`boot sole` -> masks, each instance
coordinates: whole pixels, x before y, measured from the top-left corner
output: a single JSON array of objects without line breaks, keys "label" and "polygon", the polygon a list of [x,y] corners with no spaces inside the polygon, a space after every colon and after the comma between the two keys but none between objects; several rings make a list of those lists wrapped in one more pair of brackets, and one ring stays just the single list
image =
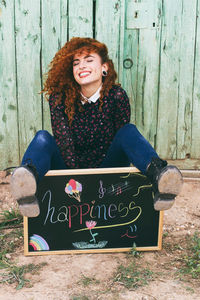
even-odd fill
[{"label": "boot sole", "polygon": [[19,208],[20,213],[24,216],[29,217],[36,217],[40,214],[40,210],[38,202],[36,197],[34,196],[30,196],[30,197],[18,200]]},{"label": "boot sole", "polygon": [[19,208],[20,213],[24,216],[29,217],[36,217],[40,214],[40,210],[39,205],[37,199],[35,195],[37,189],[37,185],[36,180],[33,174],[27,169],[23,167],[18,167],[20,168],[15,169],[11,177],[10,184],[11,193],[14,199],[18,202]]},{"label": "boot sole", "polygon": [[161,211],[170,209],[173,205],[175,201],[175,195],[169,195],[163,194],[165,195],[159,194],[158,194],[154,196],[154,209],[157,211]]},{"label": "boot sole", "polygon": [[180,192],[182,188],[183,184],[183,178],[181,173],[176,167],[172,166],[167,166],[169,167],[164,168],[161,174],[160,173],[160,177],[158,180],[158,189],[159,193],[164,194],[169,194],[178,195]]},{"label": "boot sole", "polygon": [[11,193],[14,199],[16,200],[27,197],[35,195],[37,187],[37,184],[34,176],[30,171],[23,167],[18,167],[20,168],[15,169],[11,177],[10,185],[11,191]]}]

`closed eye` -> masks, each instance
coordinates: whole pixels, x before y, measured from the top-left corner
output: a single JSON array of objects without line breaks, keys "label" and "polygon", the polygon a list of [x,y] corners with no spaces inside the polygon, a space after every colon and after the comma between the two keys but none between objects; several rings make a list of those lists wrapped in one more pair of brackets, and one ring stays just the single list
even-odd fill
[{"label": "closed eye", "polygon": [[77,66],[79,63],[79,61],[74,61],[73,64],[73,66]]}]

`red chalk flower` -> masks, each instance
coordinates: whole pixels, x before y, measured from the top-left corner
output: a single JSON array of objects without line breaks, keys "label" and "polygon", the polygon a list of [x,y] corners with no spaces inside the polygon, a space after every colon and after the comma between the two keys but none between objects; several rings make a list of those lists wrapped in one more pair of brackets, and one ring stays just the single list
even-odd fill
[{"label": "red chalk flower", "polygon": [[96,221],[91,220],[89,221],[84,222],[86,223],[87,228],[91,229],[95,227],[97,223]]}]

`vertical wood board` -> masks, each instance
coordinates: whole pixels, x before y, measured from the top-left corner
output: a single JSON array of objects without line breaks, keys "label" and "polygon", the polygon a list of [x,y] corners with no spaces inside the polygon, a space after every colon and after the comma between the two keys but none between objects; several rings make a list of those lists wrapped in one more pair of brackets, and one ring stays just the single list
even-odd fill
[{"label": "vertical wood board", "polygon": [[42,128],[42,112],[41,110],[42,106],[41,97],[39,94],[41,90],[40,52],[41,48],[40,23],[40,1],[36,0],[34,2],[28,2],[25,0],[16,0],[15,10],[16,22],[16,44],[17,66],[18,98],[19,120],[19,131],[20,153],[21,159],[28,145],[37,131]]},{"label": "vertical wood board", "polygon": [[67,42],[68,38],[68,4],[69,0],[60,0],[60,11],[61,15],[60,24],[60,45],[61,47]]},{"label": "vertical wood board", "polygon": [[163,1],[164,6],[163,11],[163,17],[161,37],[161,46],[160,87],[158,109],[158,120],[157,143],[157,150],[161,157],[175,159],[177,155],[177,124],[179,83],[179,69],[180,65],[179,61],[180,57],[180,44],[181,26],[181,22],[182,0],[178,0],[175,2],[172,0]]},{"label": "vertical wood board", "polygon": [[114,0],[106,1],[96,0],[96,16],[95,35],[96,39],[106,44],[108,48],[110,57],[113,61],[115,68],[116,72],[118,73],[119,56],[120,56],[119,50],[120,44],[120,39],[121,29],[123,32],[124,28],[121,28],[120,24],[121,20],[121,1],[119,0]]},{"label": "vertical wood board", "polygon": [[138,60],[137,85],[136,117],[136,124],[141,132],[148,140],[153,146],[155,141],[157,129],[157,108],[158,96],[159,74],[159,54],[160,42],[161,20],[161,2],[162,1],[158,0],[151,3],[153,7],[152,11],[157,11],[156,24],[156,28],[148,28],[140,29],[139,39]]},{"label": "vertical wood board", "polygon": [[15,48],[15,36],[14,27],[15,29],[14,20],[15,20],[14,13],[14,2],[11,1],[6,3],[0,0],[0,75],[1,73],[0,80],[0,158],[1,156],[0,165],[0,169],[3,169],[12,165],[16,165],[19,163],[19,159],[18,152],[19,154],[18,135],[17,110],[16,87],[16,79]]},{"label": "vertical wood board", "polygon": [[199,158],[200,156],[200,82],[200,31],[200,19],[199,21],[200,15],[200,1],[198,0],[197,15],[196,22],[196,39],[195,60],[195,67],[194,78],[193,95],[193,99],[192,120],[192,137],[191,156],[193,158]]},{"label": "vertical wood board", "polygon": [[79,0],[73,1],[75,0],[69,0],[69,40],[73,37],[93,37],[93,1],[91,0],[87,0],[81,1],[83,0]]},{"label": "vertical wood board", "polygon": [[192,0],[188,2],[187,0],[183,0],[182,3],[181,28],[180,32],[181,36],[180,45],[180,63],[179,86],[178,113],[177,120],[177,154],[176,158],[182,159],[187,157],[191,155],[192,123],[192,104],[194,72],[194,56],[195,40],[196,18],[196,0]]},{"label": "vertical wood board", "polygon": [[[47,76],[46,76],[49,69],[49,65],[60,46],[60,39],[61,35],[60,20],[61,16],[60,3],[61,0],[56,2],[54,1],[43,0],[42,3],[41,19],[42,31],[42,64],[43,84]],[[43,128],[48,131],[52,133],[50,118],[49,105],[44,96],[43,97]]]},{"label": "vertical wood board", "polygon": [[118,58],[118,79],[119,83],[122,83],[123,81],[123,69],[124,53],[124,49],[125,43],[124,45],[125,35],[126,17],[126,0],[121,0],[120,3],[120,24],[119,22],[120,30],[119,45],[118,49],[119,53]]},{"label": "vertical wood board", "polygon": [[[126,91],[128,95],[130,100],[131,110],[131,121],[132,123],[136,123],[136,108],[137,86],[137,82],[138,60],[138,44],[139,30],[130,30],[126,29],[125,32],[124,37],[124,41],[123,72],[123,78],[122,85],[123,87]],[[129,65],[127,67],[126,65],[129,61]]]}]

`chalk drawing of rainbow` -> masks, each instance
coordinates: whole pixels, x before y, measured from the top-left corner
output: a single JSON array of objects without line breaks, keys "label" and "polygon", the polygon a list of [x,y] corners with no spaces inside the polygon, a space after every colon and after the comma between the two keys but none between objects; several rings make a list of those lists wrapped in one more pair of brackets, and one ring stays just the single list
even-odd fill
[{"label": "chalk drawing of rainbow", "polygon": [[29,241],[29,245],[33,247],[34,251],[49,250],[49,246],[45,240],[40,236],[36,234],[33,234],[33,236],[31,236]]}]

